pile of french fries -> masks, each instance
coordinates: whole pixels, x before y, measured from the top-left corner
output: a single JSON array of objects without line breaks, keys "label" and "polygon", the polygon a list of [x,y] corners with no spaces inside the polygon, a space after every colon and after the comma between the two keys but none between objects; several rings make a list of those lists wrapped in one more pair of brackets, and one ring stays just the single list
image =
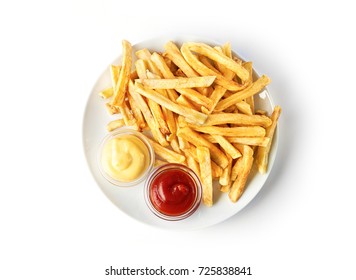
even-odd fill
[{"label": "pile of french fries", "polygon": [[191,42],[183,43],[180,47],[171,41],[165,44],[163,53],[151,52],[147,49],[138,50],[133,57],[131,44],[125,39],[122,43],[122,65],[110,65],[112,85],[98,94],[106,100],[107,111],[111,114],[118,114],[119,118],[107,124],[107,130],[111,131],[123,126],[129,126],[141,132],[149,130],[152,136],[150,140],[156,155],[156,165],[167,163],[178,163],[187,165],[200,177],[203,187],[203,203],[208,206],[213,206],[213,182],[218,180],[220,190],[227,193],[232,202],[236,202],[244,192],[249,174],[254,162],[262,175],[267,172],[269,154],[278,119],[281,112],[280,106],[276,106],[269,117],[265,111],[255,109],[253,96],[259,93],[270,83],[270,79],[264,75],[254,80],[252,62],[245,62],[233,55],[229,43],[213,47],[206,44]]}]

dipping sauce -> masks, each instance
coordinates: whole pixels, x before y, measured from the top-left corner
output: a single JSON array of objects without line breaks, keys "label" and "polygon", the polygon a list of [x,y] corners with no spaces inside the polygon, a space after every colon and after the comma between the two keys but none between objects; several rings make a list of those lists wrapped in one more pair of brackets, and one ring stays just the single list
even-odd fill
[{"label": "dipping sauce", "polygon": [[115,180],[123,182],[130,182],[135,180],[141,176],[147,169],[150,163],[150,156],[149,151],[145,143],[135,135],[126,134],[120,135],[107,141],[103,147],[101,157],[102,170]]},{"label": "dipping sauce", "polygon": [[153,207],[154,213],[163,218],[170,217],[177,217],[177,219],[181,219],[187,217],[195,211],[199,205],[201,198],[201,185],[199,179],[191,169],[179,164],[167,164],[156,169],[149,179],[146,186],[146,190],[149,201],[149,206]]}]

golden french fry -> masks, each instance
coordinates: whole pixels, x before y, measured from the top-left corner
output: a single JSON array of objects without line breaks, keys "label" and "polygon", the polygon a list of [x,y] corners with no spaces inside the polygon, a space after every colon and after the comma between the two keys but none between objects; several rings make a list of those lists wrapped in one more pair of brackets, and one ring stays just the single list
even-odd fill
[{"label": "golden french fry", "polygon": [[194,106],[196,105],[191,101],[187,99],[184,95],[180,95],[176,100],[177,103],[183,106],[197,111],[199,110],[198,106]]},{"label": "golden french fry", "polygon": [[114,106],[109,103],[106,103],[105,105],[107,110],[110,115],[111,113],[111,115],[120,113],[120,111],[118,107],[119,106]]},{"label": "golden french fry", "polygon": [[230,185],[231,181],[231,175],[232,161],[232,157],[228,154],[226,154],[226,155],[228,159],[228,165],[224,170],[223,168],[223,172],[219,179],[219,184],[223,186],[225,186]]},{"label": "golden french fry", "polygon": [[265,75],[262,75],[262,76],[246,88],[241,90],[222,100],[216,105],[215,110],[216,111],[222,111],[230,106],[235,104],[245,99],[258,93],[266,86],[270,83],[270,79]]},{"label": "golden french fry", "polygon": [[[251,106],[250,105],[250,104],[244,101],[239,101],[241,102],[237,102],[235,105],[240,112],[245,114],[248,115],[253,115]],[[253,96],[250,97],[253,98]]]},{"label": "golden french fry", "polygon": [[119,119],[111,121],[107,124],[107,128],[106,126],[108,132],[110,132],[116,129],[124,126],[125,124],[124,120],[122,119]]},{"label": "golden french fry", "polygon": [[201,105],[205,107],[210,107],[212,103],[212,100],[209,98],[203,95],[197,91],[193,89],[189,88],[185,88],[179,89],[177,87],[176,91],[178,92],[182,95],[186,97],[197,104]]},{"label": "golden french fry", "polygon": [[167,57],[171,59],[175,65],[177,65],[182,72],[188,77],[196,77],[200,75],[197,72],[191,68],[182,55],[178,47],[171,41],[168,41],[164,46],[164,48],[166,52]]},{"label": "golden french fry", "polygon": [[221,135],[229,137],[261,137],[265,136],[265,130],[263,127],[259,126],[252,126],[230,127],[207,126],[190,125],[188,125],[196,131],[213,135]]},{"label": "golden french fry", "polygon": [[[253,81],[253,71],[252,62],[245,62],[242,64],[244,68],[248,71],[250,76],[249,81],[249,83],[252,83]],[[254,97],[252,96],[248,97],[247,97],[245,101],[250,105],[250,108],[252,112],[253,113],[255,109],[254,106]]]},{"label": "golden french fry", "polygon": [[[223,171],[223,169],[213,161],[211,161],[212,177],[214,178],[218,178],[222,175]],[[196,149],[196,148],[191,146],[189,147],[184,149],[184,153],[187,155],[191,156],[197,163],[198,161],[198,159]]]},{"label": "golden french fry", "polygon": [[137,106],[136,102],[129,93],[128,95],[128,101],[130,105],[132,113],[136,121],[137,127],[141,130],[146,127],[146,123],[143,116],[141,111],[139,107]]},{"label": "golden french fry", "polygon": [[131,111],[126,102],[124,101],[121,106],[116,106],[118,107],[123,118],[126,126],[134,126],[137,131],[138,129],[137,125],[136,120],[131,112]]},{"label": "golden french fry", "polygon": [[210,152],[208,148],[202,146],[198,146],[197,149],[197,154],[199,162],[201,179],[203,189],[202,192],[202,199],[204,204],[209,207],[213,205],[213,189],[212,178],[211,167]]},{"label": "golden french fry", "polygon": [[122,42],[123,51],[122,66],[116,87],[114,89],[114,93],[111,105],[117,106],[121,106],[124,102],[125,96],[130,78],[132,61],[132,47],[131,45],[128,41],[124,40]]},{"label": "golden french fry", "polygon": [[254,146],[261,146],[265,147],[269,144],[270,140],[270,138],[268,137],[226,137],[226,138],[230,143],[234,143],[247,145]]},{"label": "golden french fry", "polygon": [[[165,118],[165,120],[170,132],[173,134],[176,134],[176,123],[175,119],[174,114],[173,112],[164,107],[162,107],[162,111]],[[156,79],[161,78],[160,76],[153,73],[149,71],[146,72],[148,78],[154,78]],[[162,90],[155,90],[163,96],[167,98],[168,98],[168,96],[166,90]]]},{"label": "golden french fry", "polygon": [[135,91],[135,87],[132,82],[131,80],[129,83],[129,93],[135,101],[137,105],[140,109],[147,123],[151,130],[153,136],[161,145],[165,147],[169,145],[169,144],[163,135],[158,126],[147,104],[141,95]]},{"label": "golden french fry", "polygon": [[180,106],[176,103],[173,102],[167,98],[159,94],[155,91],[151,89],[144,88],[142,84],[138,83],[135,83],[135,90],[140,94],[144,96],[149,99],[151,99],[162,106],[180,115],[183,115],[194,123],[201,124],[203,124],[208,116],[207,115],[192,109],[186,107]]},{"label": "golden french fry", "polygon": [[188,167],[194,171],[196,175],[200,178],[201,174],[200,173],[200,169],[199,164],[192,156],[187,153],[185,154]]},{"label": "golden french fry", "polygon": [[225,137],[221,135],[212,135],[206,134],[208,135],[205,135],[207,140],[213,143],[218,143],[221,147],[231,158],[235,159],[241,156],[241,154]]},{"label": "golden french fry", "polygon": [[209,115],[204,124],[206,126],[218,125],[225,124],[236,124],[242,126],[258,126],[267,127],[271,125],[272,123],[271,119],[266,116],[256,115],[248,115],[236,113],[221,113],[217,114],[213,114]]},{"label": "golden french fry", "polygon": [[114,92],[112,87],[108,87],[110,88],[107,88],[99,92],[99,96],[103,98],[103,99],[107,99],[111,97],[113,95],[113,91]]},{"label": "golden french fry", "polygon": [[181,154],[175,152],[162,146],[158,143],[150,139],[149,140],[155,152],[155,154],[162,158],[168,162],[173,163],[184,163],[185,161],[185,156]]},{"label": "golden french fry", "polygon": [[225,154],[218,148],[213,144],[207,140],[202,136],[188,127],[184,127],[179,129],[177,135],[188,141],[197,147],[199,146],[203,146],[209,148],[211,155],[212,160],[216,162],[217,164],[223,168],[225,168],[228,164],[228,160]]},{"label": "golden french fry", "polygon": [[145,87],[152,89],[183,89],[190,88],[203,87],[207,87],[211,85],[214,81],[216,77],[214,76],[205,76],[201,77],[182,78],[162,79],[139,79],[135,81],[142,83]]},{"label": "golden french fry", "polygon": [[[220,85],[229,90],[240,90],[247,86],[243,83],[242,85],[230,80],[225,78],[222,74],[219,74],[206,66],[200,61],[197,58],[191,51],[191,47],[190,43],[184,43],[181,48],[182,54],[191,67],[201,75],[204,76],[212,76],[216,75],[216,79],[215,82]],[[224,57],[222,63],[225,67],[229,64],[230,68],[233,64],[239,65],[236,62],[220,53],[210,47],[212,51],[211,51],[214,57]],[[233,67],[236,71],[238,67],[242,69],[240,74],[243,72],[247,72],[243,67],[239,66]],[[225,64],[225,58],[232,63]],[[243,74],[242,74],[243,78],[249,78]],[[206,56],[210,58],[208,54]]]},{"label": "golden french fry", "polygon": [[252,148],[247,145],[244,145],[244,147],[243,156],[241,157],[242,165],[239,169],[240,169],[237,175],[236,179],[230,188],[229,197],[232,202],[237,202],[237,201],[241,196],[244,192],[249,173],[250,173],[252,167],[253,161],[253,152]]},{"label": "golden french fry", "polygon": [[263,174],[267,172],[269,154],[272,142],[275,131],[279,117],[281,113],[281,107],[277,105],[278,106],[275,106],[274,110],[271,116],[272,122],[271,126],[269,126],[266,130],[266,137],[268,137],[271,139],[267,146],[265,147],[260,146],[257,150],[256,159],[257,166],[260,173]]}]

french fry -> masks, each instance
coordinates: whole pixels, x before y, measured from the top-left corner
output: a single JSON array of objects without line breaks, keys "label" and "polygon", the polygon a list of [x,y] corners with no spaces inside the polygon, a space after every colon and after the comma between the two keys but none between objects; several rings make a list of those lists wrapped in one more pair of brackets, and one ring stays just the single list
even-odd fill
[{"label": "french fry", "polygon": [[107,88],[99,92],[99,96],[103,98],[103,99],[107,99],[111,97],[113,95],[113,91],[114,92],[112,87],[108,87],[110,88]]},{"label": "french fry", "polygon": [[197,104],[201,105],[208,108],[209,107],[210,107],[212,103],[211,99],[201,94],[197,91],[193,89],[187,88],[183,88],[181,89],[176,89],[177,92],[186,97]]},{"label": "french fry", "polygon": [[271,119],[266,116],[254,115],[248,115],[236,113],[220,113],[218,114],[213,114],[209,115],[204,124],[206,126],[218,125],[225,124],[236,124],[242,126],[256,126],[269,127],[272,123]]},{"label": "french fry", "polygon": [[184,127],[179,129],[177,135],[182,138],[185,139],[197,147],[199,146],[203,146],[209,148],[211,155],[212,160],[216,162],[220,167],[225,168],[228,164],[228,160],[225,154],[218,148],[213,144],[207,140],[202,136],[188,127]]},{"label": "french fry", "polygon": [[129,83],[129,93],[135,101],[137,105],[140,109],[147,123],[151,130],[153,136],[161,145],[165,147],[169,145],[159,128],[147,104],[141,95],[135,91],[135,87],[132,82],[131,80]]},{"label": "french fry", "polygon": [[244,145],[244,149],[242,159],[242,166],[241,166],[236,179],[232,185],[230,189],[229,196],[230,200],[235,203],[240,198],[244,191],[246,186],[247,179],[252,167],[253,161],[253,152],[252,148],[247,145]]},{"label": "french fry", "polygon": [[261,174],[265,174],[267,172],[268,162],[269,153],[271,148],[272,141],[275,131],[279,117],[281,113],[281,107],[277,105],[278,106],[275,106],[274,110],[271,116],[272,122],[271,126],[269,126],[266,130],[266,137],[268,137],[271,139],[267,146],[266,147],[262,147],[262,146],[258,147],[256,157],[256,162],[258,169]]},{"label": "french fry", "polygon": [[210,126],[206,126],[188,125],[196,131],[213,135],[221,135],[229,137],[264,137],[265,135],[265,129],[260,126],[256,126],[226,127]]},{"label": "french fry", "polygon": [[108,132],[110,132],[116,129],[124,126],[125,124],[124,120],[122,119],[118,119],[111,121],[107,124],[107,128],[106,126]]},{"label": "french fry", "polygon": [[200,170],[199,163],[191,156],[189,154],[185,154],[188,167],[194,171],[196,175],[200,178],[201,174],[200,175]]},{"label": "french fry", "polygon": [[[186,60],[194,70],[203,76],[212,76],[216,75],[216,79],[215,82],[220,85],[229,90],[240,90],[247,86],[246,85],[237,83],[233,81],[227,79],[221,74],[219,74],[214,71],[210,69],[197,59],[195,55],[191,51],[191,49],[197,50],[193,44],[195,43],[184,43],[181,48],[182,54]],[[234,68],[233,72],[237,73],[235,71],[239,72],[238,76],[242,75],[241,76],[243,81],[248,78],[248,72],[234,61],[221,54],[209,46],[208,49],[209,50],[207,53],[203,52],[202,54],[214,60],[214,58],[216,59],[225,66],[230,69],[229,67]],[[240,68],[243,70],[236,70]]]},{"label": "french fry", "polygon": [[185,161],[185,156],[181,154],[175,152],[162,146],[158,143],[150,139],[148,139],[152,146],[156,154],[168,162],[173,163],[184,163]]},{"label": "french fry", "polygon": [[[213,161],[211,161],[212,177],[214,178],[218,178],[222,175],[223,171],[223,169]],[[196,153],[196,148],[191,146],[191,147],[183,149],[186,156],[188,155],[192,157],[196,162],[198,162],[197,151]]]},{"label": "french fry", "polygon": [[230,106],[235,104],[259,92],[266,86],[270,83],[270,79],[265,75],[262,75],[262,76],[246,88],[233,94],[225,99],[220,101],[215,107],[215,111],[222,111]]},{"label": "french fry", "polygon": [[[165,118],[165,121],[168,127],[170,132],[175,135],[176,133],[177,128],[176,127],[176,123],[175,119],[174,114],[173,112],[164,107],[162,107],[162,111]],[[160,78],[160,76],[153,73],[149,71],[146,72],[148,78]],[[157,90],[158,93],[167,98],[168,98],[168,96],[166,90]]]},{"label": "french fry", "polygon": [[229,142],[232,143],[242,144],[246,145],[255,146],[260,146],[265,147],[269,144],[270,140],[270,138],[268,137],[226,137]]},{"label": "french fry", "polygon": [[[234,105],[237,107],[238,111],[239,111],[247,115],[253,115],[251,106],[250,105],[250,104],[244,101],[239,101],[241,102],[238,102]],[[253,96],[250,97],[253,98]]]},{"label": "french fry", "polygon": [[182,55],[178,47],[171,41],[168,41],[164,46],[164,48],[166,52],[167,57],[171,59],[187,77],[196,77],[200,75],[196,72],[196,71],[191,68]]},{"label": "french fry", "polygon": [[114,89],[114,93],[111,105],[116,106],[121,106],[124,102],[125,96],[130,78],[132,61],[132,47],[131,45],[128,41],[124,40],[122,42],[123,51],[122,66],[116,87]]},{"label": "french fry", "polygon": [[[249,72],[249,83],[252,83],[253,81],[253,73],[252,62],[246,62],[242,64],[245,69]],[[248,97],[247,97],[245,101],[250,105],[250,108],[253,114],[254,110],[254,97],[252,96]]]},{"label": "french fry", "polygon": [[191,101],[187,99],[184,95],[180,95],[176,100],[177,103],[183,106],[197,111],[199,110],[198,106],[197,106]]},{"label": "french fry", "polygon": [[231,181],[231,175],[232,161],[232,157],[228,154],[226,154],[226,155],[228,159],[228,166],[224,169],[222,174],[219,179],[219,184],[223,186],[227,186],[230,185]]},{"label": "french fry", "polygon": [[207,140],[213,143],[218,143],[222,148],[225,152],[227,154],[232,158],[235,159],[241,156],[241,154],[225,137],[221,135],[211,135],[207,134],[206,136],[205,134]]},{"label": "french fry", "polygon": [[126,126],[134,126],[135,128],[139,128],[137,127],[136,126],[136,121],[128,106],[126,102],[124,101],[121,106],[116,106],[118,107],[123,118]]},{"label": "french fry", "polygon": [[210,152],[208,148],[202,146],[198,146],[197,149],[197,154],[199,162],[201,179],[203,188],[202,193],[203,193],[202,198],[204,204],[209,207],[213,205],[213,189],[212,178],[211,167]]},{"label": "french fry", "polygon": [[201,124],[203,124],[208,116],[207,115],[192,109],[186,107],[180,106],[176,103],[173,102],[167,98],[159,94],[155,91],[151,89],[147,89],[143,87],[143,85],[139,83],[135,83],[135,90],[140,94],[144,96],[149,99],[151,99],[162,106],[180,115],[182,115],[194,123]]},{"label": "french fry", "polygon": [[[163,134],[167,134],[171,132],[165,120],[164,113],[163,115],[162,109],[159,104],[150,99],[147,100],[148,107],[149,107],[154,118],[159,128]],[[137,68],[138,77],[141,79],[146,79],[148,78],[147,67],[145,61],[142,59],[140,59],[135,62],[136,70]]]},{"label": "french fry", "polygon": [[207,87],[211,85],[214,81],[216,77],[214,76],[205,76],[201,77],[182,78],[162,79],[139,79],[135,81],[142,83],[145,87],[152,89],[184,89],[200,87]]},{"label": "french fry", "polygon": [[141,111],[139,107],[137,105],[135,101],[129,93],[128,96],[128,101],[130,105],[132,113],[135,119],[139,130],[141,130],[146,127],[146,123],[143,116]]}]

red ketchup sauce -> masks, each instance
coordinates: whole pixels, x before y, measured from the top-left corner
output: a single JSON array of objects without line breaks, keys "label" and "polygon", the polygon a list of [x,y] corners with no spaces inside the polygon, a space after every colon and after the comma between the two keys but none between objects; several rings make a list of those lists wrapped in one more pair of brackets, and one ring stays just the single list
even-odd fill
[{"label": "red ketchup sauce", "polygon": [[149,196],[152,203],[155,208],[160,212],[166,215],[173,216],[177,216],[185,213],[191,209],[196,199],[197,195],[197,187],[192,177],[183,170],[175,169],[170,170],[166,170],[156,176],[152,181],[150,185],[149,192]]}]

